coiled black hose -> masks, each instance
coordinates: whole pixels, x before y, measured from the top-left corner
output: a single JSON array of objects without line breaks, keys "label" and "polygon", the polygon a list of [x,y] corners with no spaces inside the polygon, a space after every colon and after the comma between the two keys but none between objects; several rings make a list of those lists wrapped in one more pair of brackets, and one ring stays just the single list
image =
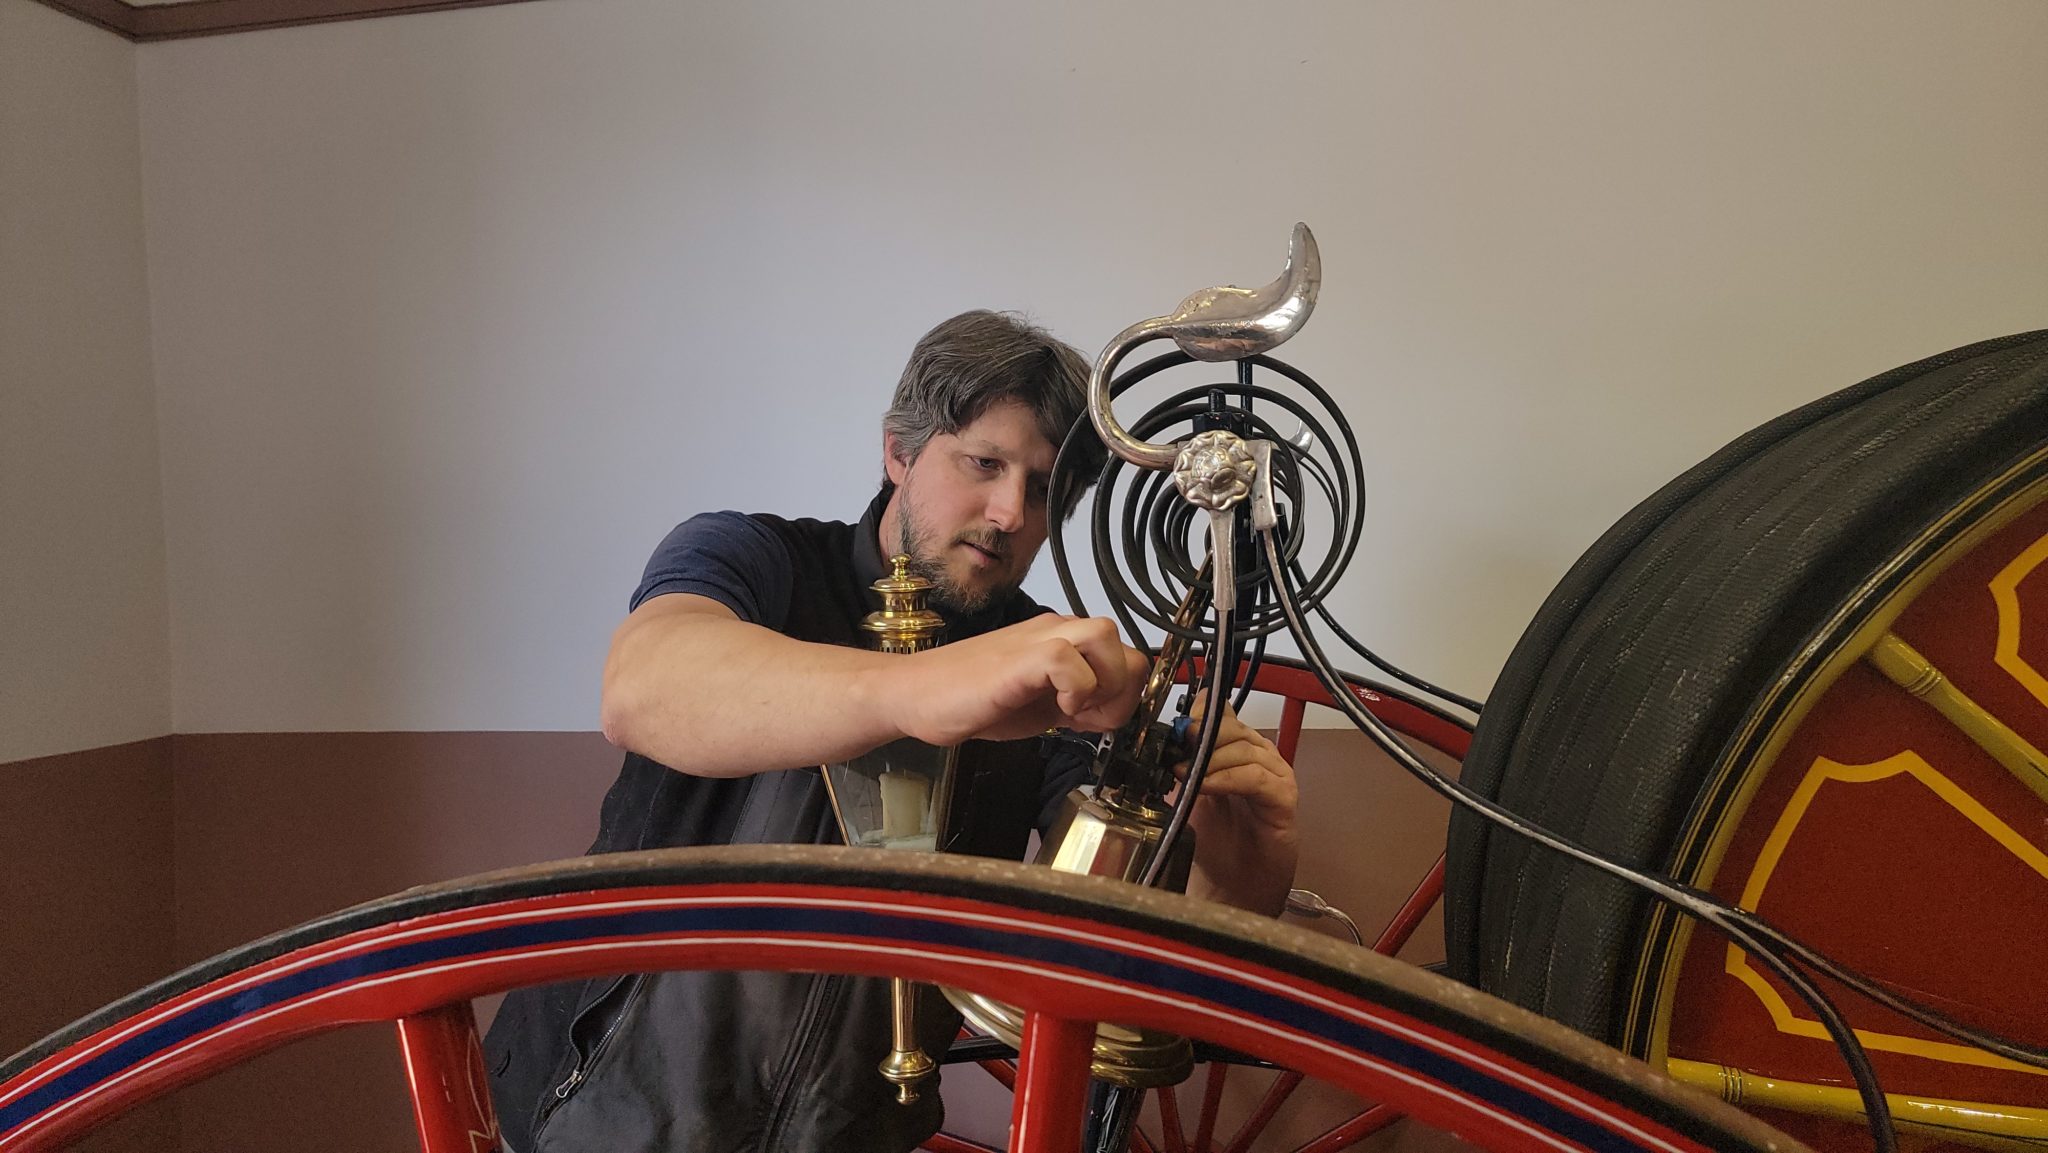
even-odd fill
[{"label": "coiled black hose", "polygon": [[[1622,864],[1520,818],[1421,761],[1402,739],[1355,699],[1310,629],[1312,612],[1361,658],[1424,695],[1477,714],[1482,705],[1387,663],[1341,627],[1323,603],[1359,547],[1363,521],[1363,463],[1354,432],[1326,392],[1303,372],[1261,355],[1241,362],[1236,383],[1185,390],[1166,399],[1129,427],[1134,436],[1156,442],[1180,438],[1163,435],[1215,411],[1217,389],[1233,388],[1243,406],[1238,415],[1250,437],[1275,444],[1271,479],[1280,525],[1260,533],[1255,555],[1238,558],[1238,609],[1218,612],[1211,627],[1182,630],[1169,619],[1188,588],[1204,583],[1202,557],[1194,553],[1196,511],[1169,489],[1165,472],[1152,472],[1123,487],[1120,552],[1108,532],[1125,463],[1112,455],[1102,466],[1091,521],[1097,569],[1112,609],[1136,645],[1145,646],[1138,620],[1200,644],[1208,657],[1204,693],[1208,699],[1199,740],[1161,848],[1143,881],[1154,883],[1187,819],[1215,745],[1224,693],[1237,681],[1241,654],[1251,647],[1240,707],[1271,633],[1287,628],[1339,709],[1402,768],[1442,795],[1497,825],[1629,883],[1716,929],[1766,962],[1817,1014],[1855,1079],[1878,1153],[1897,1153],[1889,1107],[1862,1045],[1836,1007],[1804,969],[1823,975],[1937,1032],[2024,1064],[2048,1068],[2048,1051],[1976,1029],[1892,991],[1792,938],[1756,915],[1670,878]],[[1111,397],[1192,357],[1174,351],[1127,370],[1111,383]],[[1325,522],[1332,528],[1329,549],[1311,571],[1301,558],[1304,524]],[[1087,615],[1068,562],[1061,532],[1051,533],[1055,566],[1073,612]],[[1267,368],[1299,386],[1322,412],[1251,381],[1251,367]],[[1053,492],[1075,483],[1069,463],[1078,437],[1094,435],[1081,421],[1063,445],[1054,466]],[[1285,437],[1252,406],[1263,401],[1298,420],[1301,432]],[[1342,459],[1319,459],[1329,454],[1333,427],[1344,450]],[[1316,518],[1311,485],[1328,516]]]}]

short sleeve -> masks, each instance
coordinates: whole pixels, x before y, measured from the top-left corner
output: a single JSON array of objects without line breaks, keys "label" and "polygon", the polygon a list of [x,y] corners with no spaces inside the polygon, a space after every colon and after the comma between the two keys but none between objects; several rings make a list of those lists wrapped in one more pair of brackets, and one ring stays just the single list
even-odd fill
[{"label": "short sleeve", "polygon": [[792,565],[786,545],[769,527],[744,514],[728,511],[700,514],[676,526],[653,552],[628,608],[635,609],[652,597],[673,593],[690,593],[714,599],[732,610],[741,620],[779,630],[787,617],[792,590]]}]

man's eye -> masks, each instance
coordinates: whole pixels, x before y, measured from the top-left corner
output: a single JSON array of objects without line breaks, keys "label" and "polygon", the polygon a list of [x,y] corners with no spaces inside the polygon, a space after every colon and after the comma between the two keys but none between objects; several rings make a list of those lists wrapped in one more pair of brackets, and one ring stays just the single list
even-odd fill
[{"label": "man's eye", "polygon": [[991,472],[999,470],[1002,462],[993,458],[979,457],[973,457],[972,460],[976,467],[982,470]]}]

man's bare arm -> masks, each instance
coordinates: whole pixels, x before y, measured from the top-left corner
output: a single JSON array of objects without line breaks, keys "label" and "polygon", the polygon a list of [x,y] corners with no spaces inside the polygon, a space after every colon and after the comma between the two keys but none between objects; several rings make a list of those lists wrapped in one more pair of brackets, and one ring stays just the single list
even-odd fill
[{"label": "man's bare arm", "polygon": [[1055,726],[1107,731],[1122,722],[1133,708],[1146,671],[1142,655],[1122,644],[1112,622],[1051,614],[910,657],[799,641],[740,620],[718,600],[677,592],[652,598],[637,608],[615,632],[605,668],[602,712],[604,732],[613,743],[695,776],[733,776],[844,759],[903,736],[949,745],[972,737],[1019,738]]},{"label": "man's bare arm", "polygon": [[894,738],[887,718],[867,700],[879,654],[797,641],[738,619],[729,607],[708,597],[679,593],[652,597],[634,610],[614,633],[604,672],[601,721],[610,742],[682,771],[707,776],[736,776],[801,764],[841,760]]}]

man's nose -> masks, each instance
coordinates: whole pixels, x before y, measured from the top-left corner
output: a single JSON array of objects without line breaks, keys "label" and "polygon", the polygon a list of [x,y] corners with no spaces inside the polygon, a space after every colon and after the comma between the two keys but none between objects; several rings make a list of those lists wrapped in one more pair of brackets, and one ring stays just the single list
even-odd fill
[{"label": "man's nose", "polygon": [[1023,526],[1026,504],[1025,481],[1021,478],[1015,481],[1006,478],[996,485],[986,508],[986,517],[994,528],[1006,533],[1018,532]]}]

